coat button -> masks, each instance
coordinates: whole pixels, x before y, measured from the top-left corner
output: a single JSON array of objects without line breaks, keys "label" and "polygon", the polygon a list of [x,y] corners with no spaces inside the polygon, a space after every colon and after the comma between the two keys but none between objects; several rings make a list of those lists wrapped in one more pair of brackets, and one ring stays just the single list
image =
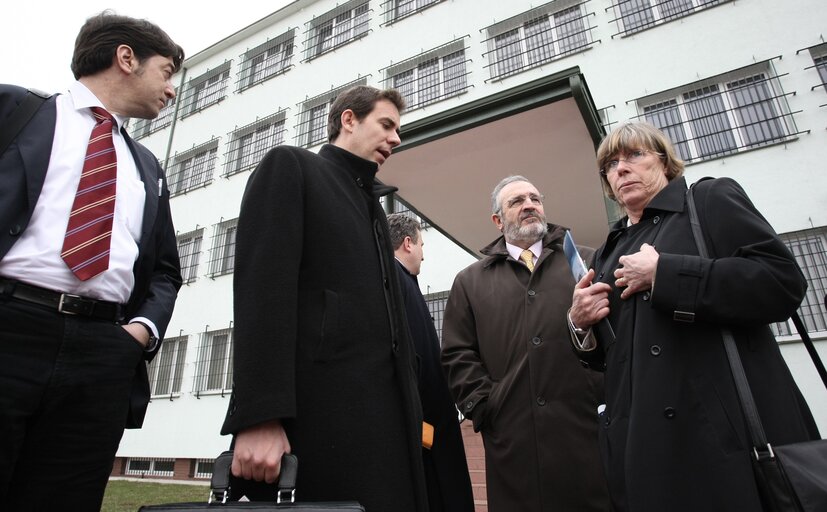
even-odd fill
[{"label": "coat button", "polygon": [[20,225],[18,224],[14,224],[9,230],[9,234],[12,236],[16,236],[20,234],[22,230]]},{"label": "coat button", "polygon": [[394,353],[398,352],[398,342],[394,341],[392,344],[392,350]]},{"label": "coat button", "polygon": [[537,397],[536,401],[539,406],[543,406],[546,405],[546,400],[544,397],[540,396],[541,397]]},{"label": "coat button", "polygon": [[474,401],[472,400],[468,400],[465,405],[465,409],[468,411],[472,410],[474,406]]},{"label": "coat button", "polygon": [[361,188],[363,188],[363,180],[359,177],[357,177],[356,180],[357,185]]},{"label": "coat button", "polygon": [[537,293],[533,290],[528,290],[528,292],[527,292],[530,297],[534,297],[536,294]]},{"label": "coat button", "polygon": [[644,292],[642,297],[644,301],[648,301],[650,299],[651,295],[650,291],[645,291],[647,292]]},{"label": "coat button", "polygon": [[535,345],[536,346],[541,344],[542,342],[541,338],[539,337],[533,337],[531,341],[533,345]]},{"label": "coat button", "polygon": [[389,289],[389,282],[388,278],[384,278],[383,281],[383,282],[385,289]]},{"label": "coat button", "polygon": [[659,356],[661,353],[661,347],[658,345],[654,345],[650,346],[650,354],[653,356]]},{"label": "coat button", "polygon": [[653,224],[658,224],[660,220],[660,218],[659,216],[655,216],[653,219]]},{"label": "coat button", "polygon": [[666,407],[663,412],[665,418],[668,419],[674,419],[676,415],[676,410],[672,407]]}]

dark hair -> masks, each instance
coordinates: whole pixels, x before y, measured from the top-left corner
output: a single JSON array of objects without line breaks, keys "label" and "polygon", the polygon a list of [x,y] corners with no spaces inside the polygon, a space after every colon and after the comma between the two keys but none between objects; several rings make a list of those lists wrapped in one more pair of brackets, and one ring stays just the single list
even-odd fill
[{"label": "dark hair", "polygon": [[[661,130],[646,122],[639,121],[625,123],[611,132],[601,141],[596,154],[597,158],[598,169],[602,169],[609,161],[619,155],[623,155],[635,150],[648,150],[660,154],[666,170],[666,175],[668,182],[683,175],[684,165],[668,137]],[[606,195],[611,199],[616,199],[606,177],[601,173],[601,181]]]},{"label": "dark hair", "polygon": [[184,51],[158,26],[148,21],[114,14],[110,9],[86,19],[77,36],[71,66],[75,79],[92,75],[109,68],[112,64],[118,45],[126,45],[130,47],[139,61],[158,55],[172,59],[175,73],[179,70],[184,59]]},{"label": "dark hair", "polygon": [[373,111],[376,103],[381,100],[391,101],[400,113],[405,109],[405,101],[401,94],[395,89],[380,90],[369,86],[355,86],[340,93],[332,104],[328,118],[328,142],[335,141],[341,130],[341,116],[344,111],[349,109],[353,111],[356,119],[360,121]]},{"label": "dark hair", "polygon": [[406,237],[410,237],[413,243],[419,242],[420,226],[418,221],[409,215],[404,213],[392,213],[387,216],[392,247],[394,251],[400,247]]}]

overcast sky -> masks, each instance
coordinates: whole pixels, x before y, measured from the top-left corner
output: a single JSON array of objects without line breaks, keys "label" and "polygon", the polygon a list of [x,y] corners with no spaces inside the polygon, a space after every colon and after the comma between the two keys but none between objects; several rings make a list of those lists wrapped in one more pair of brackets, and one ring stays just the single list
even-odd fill
[{"label": "overcast sky", "polygon": [[72,2],[39,2],[35,0],[9,1],[4,9],[3,27],[0,31],[0,83],[9,83],[54,92],[64,91],[74,79],[70,70],[71,57],[76,34],[86,18],[106,9],[112,9],[117,13],[150,20],[160,26],[183,48],[187,56],[194,55],[212,44],[253,23],[288,4],[291,0],[256,1],[240,0],[229,3],[216,4],[209,2],[142,0],[130,2],[122,0],[76,0]]}]

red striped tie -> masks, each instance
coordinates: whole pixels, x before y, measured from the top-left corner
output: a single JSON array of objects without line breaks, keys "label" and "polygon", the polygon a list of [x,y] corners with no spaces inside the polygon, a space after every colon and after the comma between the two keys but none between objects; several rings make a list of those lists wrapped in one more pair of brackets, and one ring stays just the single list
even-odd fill
[{"label": "red striped tie", "polygon": [[114,213],[117,175],[117,160],[112,138],[112,130],[114,123],[112,115],[103,108],[90,107],[97,121],[91,133],[80,180],[69,218],[61,256],[71,270],[80,280],[85,281],[103,272],[108,269],[111,237]]}]

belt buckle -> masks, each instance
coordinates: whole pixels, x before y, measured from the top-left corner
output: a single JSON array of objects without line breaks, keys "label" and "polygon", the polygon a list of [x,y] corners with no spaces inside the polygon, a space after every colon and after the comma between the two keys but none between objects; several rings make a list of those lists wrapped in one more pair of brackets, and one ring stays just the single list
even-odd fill
[{"label": "belt buckle", "polygon": [[78,299],[82,299],[82,297],[78,295],[71,294],[65,293],[61,293],[60,296],[58,306],[58,312],[64,314],[71,315],[75,315],[79,314],[76,312],[65,310],[63,309],[64,305],[65,298]]}]

